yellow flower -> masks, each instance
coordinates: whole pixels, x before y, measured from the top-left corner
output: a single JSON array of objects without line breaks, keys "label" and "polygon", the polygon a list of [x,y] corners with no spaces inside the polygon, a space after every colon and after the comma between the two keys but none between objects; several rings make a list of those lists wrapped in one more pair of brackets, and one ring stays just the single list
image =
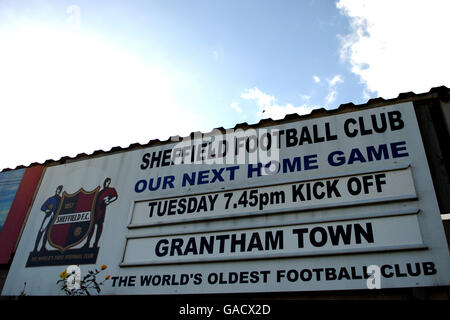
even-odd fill
[{"label": "yellow flower", "polygon": [[108,275],[105,277],[105,281],[106,280],[110,279],[110,275]]},{"label": "yellow flower", "polygon": [[101,267],[101,270],[103,270],[107,269],[107,266],[103,264]]},{"label": "yellow flower", "polygon": [[67,272],[67,270],[64,270],[64,272],[61,272],[59,275],[61,279],[66,279],[69,275]]}]

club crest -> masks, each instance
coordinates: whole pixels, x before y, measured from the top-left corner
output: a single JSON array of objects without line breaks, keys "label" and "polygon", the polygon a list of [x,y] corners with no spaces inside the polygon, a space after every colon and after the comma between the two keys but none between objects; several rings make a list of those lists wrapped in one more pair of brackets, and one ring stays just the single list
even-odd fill
[{"label": "club crest", "polygon": [[63,191],[64,185],[59,185],[53,194],[40,207],[40,211],[43,216],[41,224],[37,232],[34,248],[30,253],[26,266],[31,267],[37,266],[70,264],[91,264],[96,262],[107,209],[113,203],[118,199],[118,193],[111,185],[111,178],[107,177],[103,182],[103,187],[99,186],[90,191],[80,188],[74,194]]},{"label": "club crest", "polygon": [[59,206],[52,221],[48,231],[48,238],[50,245],[56,248],[62,253],[66,251],[66,250],[79,244],[87,237],[93,226],[94,217],[94,213],[98,192],[101,187],[98,187],[91,191],[86,191],[82,188],[73,194],[63,193]]}]

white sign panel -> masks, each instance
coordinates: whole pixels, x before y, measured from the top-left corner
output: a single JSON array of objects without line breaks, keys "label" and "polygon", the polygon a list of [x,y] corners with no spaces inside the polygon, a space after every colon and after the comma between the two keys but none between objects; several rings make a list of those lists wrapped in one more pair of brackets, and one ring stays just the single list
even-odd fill
[{"label": "white sign panel", "polygon": [[[369,220],[351,220],[343,222],[334,222],[273,227],[205,233],[190,234],[186,235],[130,238],[127,242],[123,266],[132,265],[173,264],[206,261],[219,261],[291,257],[339,254],[361,252],[397,250],[407,248],[424,248],[416,215],[403,215],[394,217],[376,218]],[[405,232],[396,232],[404,227]]]},{"label": "white sign panel", "polygon": [[47,168],[35,198],[2,293],[6,295],[54,295],[65,294],[56,283],[60,274],[70,266],[79,266],[80,277],[106,264],[103,274],[108,275],[100,294],[182,294],[307,291],[366,289],[371,270],[378,270],[380,288],[450,285],[449,253],[413,105],[403,103],[296,121],[283,121],[245,130],[216,131],[154,146],[106,155]]},{"label": "white sign panel", "polygon": [[288,211],[302,211],[315,208],[345,206],[365,203],[389,201],[403,199],[411,199],[416,197],[412,176],[410,168],[399,170],[364,174],[284,184],[280,185],[246,189],[231,190],[206,194],[150,200],[135,203],[132,215],[131,227],[187,221],[224,218],[251,215],[260,215],[270,213],[284,213]]}]

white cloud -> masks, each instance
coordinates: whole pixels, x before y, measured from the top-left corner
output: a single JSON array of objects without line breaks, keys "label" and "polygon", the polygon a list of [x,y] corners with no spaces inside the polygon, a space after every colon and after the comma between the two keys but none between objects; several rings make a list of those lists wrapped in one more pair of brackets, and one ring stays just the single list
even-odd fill
[{"label": "white cloud", "polygon": [[300,95],[300,98],[304,101],[308,102],[310,100],[312,96],[310,95],[309,95],[304,94]]},{"label": "white cloud", "polygon": [[284,118],[288,114],[296,113],[301,114],[309,114],[315,107],[306,105],[306,104],[299,106],[295,106],[291,104],[281,105],[277,104],[275,97],[268,94],[262,92],[256,87],[252,89],[248,89],[240,96],[247,100],[255,100],[257,104],[259,109],[258,116],[266,118],[271,118],[275,120]]},{"label": "white cloud", "polygon": [[331,88],[327,96],[325,98],[325,105],[328,106],[333,103],[336,99],[337,95],[337,90],[335,88]]},{"label": "white cloud", "polygon": [[417,93],[426,92],[432,87],[444,85],[450,86],[450,60],[448,54],[450,45],[445,36],[450,27],[450,20],[447,15],[450,10],[450,1],[424,1],[412,0],[408,1],[370,0],[340,0],[337,4],[337,8],[350,19],[351,33],[341,37],[342,44],[341,53],[342,60],[350,62],[352,68],[352,72],[358,75],[369,91],[378,92],[378,96],[389,98],[395,97],[402,92],[413,91]]},{"label": "white cloud", "polygon": [[342,83],[344,82],[343,77],[340,75],[334,75],[332,79],[327,79],[328,85],[328,93],[326,97],[325,98],[325,106],[329,106],[330,104],[334,103],[337,97],[338,93],[337,88],[337,84]]},{"label": "white cloud", "polygon": [[364,89],[362,95],[363,99],[367,100],[371,99],[371,95],[369,91],[366,89]]},{"label": "white cloud", "polygon": [[115,146],[127,147],[131,143],[146,143],[151,139],[166,139],[175,134],[186,135],[201,128],[195,115],[183,110],[174,93],[174,75],[159,67],[150,65],[135,55],[110,46],[100,38],[64,29],[53,29],[35,24],[0,28],[0,42],[2,46],[0,53],[0,103],[2,115],[0,148],[5,151],[0,158],[0,169],[50,159],[58,159],[63,156],[74,156],[78,153],[91,153],[98,149],[108,150]]},{"label": "white cloud", "polygon": [[235,110],[240,113],[242,113],[242,109],[237,102],[232,102],[231,104],[231,108]]},{"label": "white cloud", "polygon": [[272,105],[268,107],[265,111],[264,116],[264,118],[271,118],[275,120],[284,118],[286,115],[290,114],[297,113],[301,115],[305,114],[309,114],[314,108],[306,105],[299,106],[295,106],[291,104],[288,104],[284,105]]},{"label": "white cloud", "polygon": [[261,111],[265,110],[265,108],[269,107],[274,101],[275,103],[275,97],[269,95],[262,92],[257,88],[256,87],[251,89],[246,89],[246,91],[245,92],[241,94],[241,97],[247,100],[256,100],[258,106],[260,110]]},{"label": "white cloud", "polygon": [[319,83],[321,80],[318,76],[314,75],[313,74],[313,79],[315,83]]},{"label": "white cloud", "polygon": [[340,75],[335,75],[331,80],[327,80],[328,82],[330,87],[334,87],[335,86],[339,83],[343,83],[344,82],[342,76]]}]

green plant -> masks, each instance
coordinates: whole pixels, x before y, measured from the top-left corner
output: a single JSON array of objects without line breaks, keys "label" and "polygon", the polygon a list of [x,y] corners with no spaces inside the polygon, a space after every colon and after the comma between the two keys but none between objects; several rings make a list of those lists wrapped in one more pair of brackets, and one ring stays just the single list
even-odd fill
[{"label": "green plant", "polygon": [[67,281],[72,281],[72,279],[68,279],[72,274],[74,278],[77,272],[73,271],[70,274],[65,270],[59,274],[60,279],[56,283],[62,286],[60,289],[70,296],[79,296],[86,295],[90,296],[91,294],[90,290],[95,290],[99,294],[101,291],[101,287],[104,283],[106,281],[110,279],[109,275],[105,276],[104,280],[100,282],[97,280],[97,276],[103,271],[107,269],[107,265],[103,265],[98,269],[90,270],[84,277],[79,280],[79,286],[69,286]]}]

